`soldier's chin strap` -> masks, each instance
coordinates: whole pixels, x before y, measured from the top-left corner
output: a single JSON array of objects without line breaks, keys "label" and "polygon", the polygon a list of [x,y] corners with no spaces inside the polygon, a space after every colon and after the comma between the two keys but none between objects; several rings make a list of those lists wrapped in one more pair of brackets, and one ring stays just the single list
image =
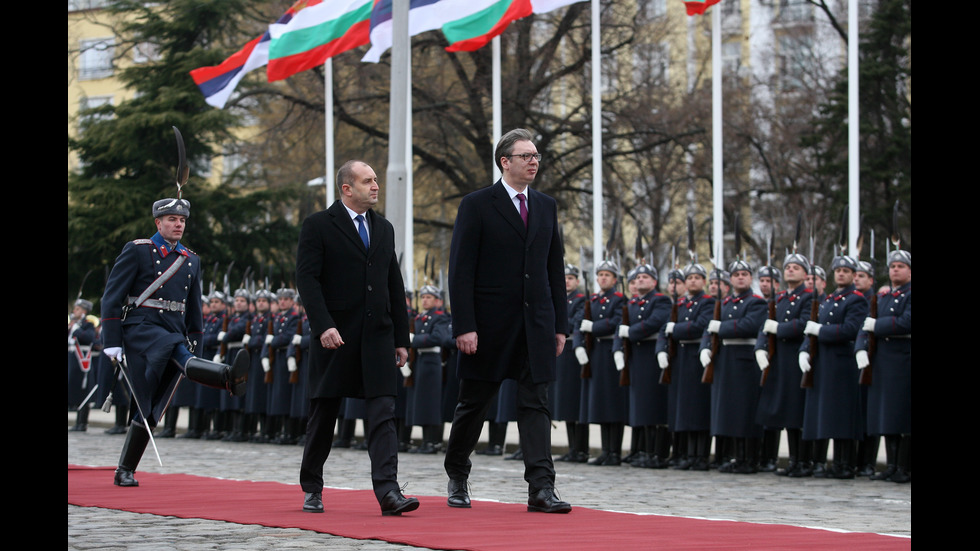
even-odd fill
[{"label": "soldier's chin strap", "polygon": [[124,380],[129,388],[132,398],[132,402],[136,404],[137,410],[141,418],[132,420],[135,423],[139,422],[147,431],[149,438],[159,465],[163,467],[163,464],[153,437],[152,430],[146,421],[146,417],[143,412],[133,385],[128,375],[125,365],[114,358],[113,357],[112,362],[114,366],[122,375]]}]

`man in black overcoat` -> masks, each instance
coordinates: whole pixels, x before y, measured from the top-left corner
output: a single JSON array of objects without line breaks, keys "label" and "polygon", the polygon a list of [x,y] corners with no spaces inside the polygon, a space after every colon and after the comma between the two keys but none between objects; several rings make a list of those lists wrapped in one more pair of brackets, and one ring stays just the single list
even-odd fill
[{"label": "man in black overcoat", "polygon": [[403,305],[405,290],[395,251],[393,226],[371,209],[378,201],[379,186],[377,176],[370,166],[360,161],[348,161],[338,170],[337,181],[342,198],[327,209],[309,216],[303,223],[297,251],[297,287],[304,300],[312,333],[308,383],[310,406],[306,443],[300,473],[301,485],[305,493],[304,511],[322,513],[323,466],[330,452],[335,424],[342,397],[366,398],[368,449],[372,466],[372,482],[383,515],[394,515],[418,509],[418,499],[403,497],[397,481],[397,435],[394,411],[399,369],[407,361],[409,340],[407,315]]},{"label": "man in black overcoat", "polygon": [[559,235],[556,202],[551,197],[527,188],[536,176],[541,158],[528,131],[518,128],[500,138],[493,157],[503,177],[493,185],[467,195],[460,203],[452,238],[449,272],[450,299],[454,309],[453,332],[460,353],[457,368],[460,390],[445,461],[449,482],[449,506],[470,508],[467,481],[472,466],[469,457],[476,444],[488,406],[505,378],[518,380],[518,424],[525,465],[525,478],[529,486],[528,511],[568,513],[572,506],[556,497],[554,490],[555,472],[551,454],[550,415],[547,405],[547,385],[555,379],[556,357],[562,352],[568,332],[562,246]]}]

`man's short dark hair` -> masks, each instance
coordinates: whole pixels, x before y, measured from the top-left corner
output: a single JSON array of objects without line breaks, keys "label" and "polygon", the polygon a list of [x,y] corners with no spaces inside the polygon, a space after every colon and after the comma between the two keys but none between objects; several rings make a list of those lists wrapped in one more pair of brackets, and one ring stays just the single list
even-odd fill
[{"label": "man's short dark hair", "polygon": [[357,163],[366,164],[362,161],[353,159],[344,163],[339,169],[337,173],[335,184],[337,188],[338,192],[342,194],[342,186],[345,184],[353,186],[355,177],[353,168]]},{"label": "man's short dark hair", "polygon": [[533,137],[530,131],[519,128],[510,131],[501,137],[496,147],[494,155],[494,160],[498,168],[502,171],[501,158],[512,154],[516,142],[521,141],[526,141],[533,142]]}]

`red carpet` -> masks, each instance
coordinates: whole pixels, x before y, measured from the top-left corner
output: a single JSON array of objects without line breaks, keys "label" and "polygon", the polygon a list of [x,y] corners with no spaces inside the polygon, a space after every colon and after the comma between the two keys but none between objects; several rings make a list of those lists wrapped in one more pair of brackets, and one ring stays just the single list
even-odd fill
[{"label": "red carpet", "polygon": [[234,481],[179,474],[167,475],[139,472],[140,488],[120,488],[112,485],[112,468],[90,468],[68,465],[68,504],[86,507],[98,507],[184,518],[197,518],[281,528],[298,528],[357,539],[372,539],[438,549],[497,550],[650,549],[757,549],[911,549],[911,539],[864,533],[840,533],[799,527],[608,512],[577,507],[568,515],[528,513],[525,505],[475,501],[473,510],[447,508],[444,496],[420,496],[420,510],[397,517],[382,517],[372,491],[324,489],[324,514],[301,513],[302,493],[298,486],[271,482]]}]

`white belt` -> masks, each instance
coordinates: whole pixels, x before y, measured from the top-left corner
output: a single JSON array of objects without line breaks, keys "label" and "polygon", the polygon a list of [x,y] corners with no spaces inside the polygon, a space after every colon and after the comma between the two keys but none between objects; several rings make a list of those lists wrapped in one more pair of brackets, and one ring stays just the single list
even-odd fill
[{"label": "white belt", "polygon": [[738,339],[722,339],[722,344],[726,346],[749,345],[753,346],[756,344],[756,340],[751,338],[740,338]]},{"label": "white belt", "polygon": [[433,347],[421,348],[417,349],[417,353],[440,353],[441,351],[441,347],[439,346],[435,346]]}]

